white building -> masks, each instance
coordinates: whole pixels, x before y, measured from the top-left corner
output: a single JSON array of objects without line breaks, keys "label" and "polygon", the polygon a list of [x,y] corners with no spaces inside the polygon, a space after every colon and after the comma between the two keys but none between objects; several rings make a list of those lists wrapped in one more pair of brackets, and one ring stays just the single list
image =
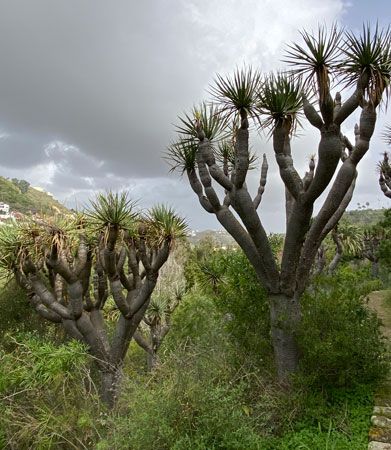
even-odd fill
[{"label": "white building", "polygon": [[10,214],[10,207],[8,204],[1,202],[0,203],[0,220],[2,220],[7,219],[11,217]]}]

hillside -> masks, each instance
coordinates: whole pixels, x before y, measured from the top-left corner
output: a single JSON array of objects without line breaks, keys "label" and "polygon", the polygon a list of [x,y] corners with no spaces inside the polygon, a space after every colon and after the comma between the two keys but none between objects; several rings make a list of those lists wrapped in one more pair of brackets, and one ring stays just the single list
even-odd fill
[{"label": "hillside", "polygon": [[373,209],[367,208],[365,209],[361,209],[346,211],[343,216],[343,219],[352,224],[362,226],[374,225],[383,219],[384,209]]},{"label": "hillside", "polygon": [[28,213],[51,214],[68,212],[68,210],[59,202],[45,192],[39,191],[31,187],[27,187],[27,192],[23,193],[20,188],[15,185],[12,181],[0,176],[0,201],[9,204],[12,211],[17,211],[25,214]]},{"label": "hillside", "polygon": [[[360,226],[368,226],[374,225],[383,219],[384,209],[373,209],[365,208],[362,209],[346,211],[343,216],[343,219],[352,224]],[[192,231],[188,238],[190,243],[196,244],[205,239],[212,239],[216,244],[218,246],[226,247],[236,245],[234,239],[224,230],[208,230],[200,231]]]}]

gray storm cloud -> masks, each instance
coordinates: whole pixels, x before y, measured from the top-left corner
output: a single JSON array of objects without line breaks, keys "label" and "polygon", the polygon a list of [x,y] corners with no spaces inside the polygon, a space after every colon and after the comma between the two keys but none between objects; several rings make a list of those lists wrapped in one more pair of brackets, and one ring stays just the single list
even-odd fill
[{"label": "gray storm cloud", "polygon": [[[69,206],[82,202],[96,191],[104,189],[128,189],[147,206],[155,202],[169,202],[189,218],[194,228],[218,227],[214,220],[201,211],[185,182],[168,173],[168,166],[160,157],[173,136],[173,124],[177,115],[202,99],[216,72],[226,72],[245,62],[259,66],[266,71],[281,67],[280,59],[284,43],[297,38],[297,29],[316,27],[319,19],[327,24],[335,20],[343,21],[346,5],[340,0],[313,2],[309,0],[291,0],[288,8],[286,0],[224,0],[148,0],[140,2],[131,1],[79,0],[2,0],[0,4],[0,56],[2,64],[0,76],[0,175],[16,176],[46,187]],[[272,164],[265,199],[265,222],[269,229],[280,229],[283,221],[275,212],[284,197],[275,168]],[[316,151],[316,135],[308,133],[294,146],[300,168],[304,172],[307,155]],[[358,195],[377,202],[375,167],[378,151],[372,157],[363,162],[369,174],[372,169],[375,186],[371,192],[369,182],[365,186],[367,193],[358,187]],[[262,146],[257,135],[256,149],[261,153],[266,149],[271,160],[270,144]],[[249,185],[256,189],[257,177],[254,172]]]}]

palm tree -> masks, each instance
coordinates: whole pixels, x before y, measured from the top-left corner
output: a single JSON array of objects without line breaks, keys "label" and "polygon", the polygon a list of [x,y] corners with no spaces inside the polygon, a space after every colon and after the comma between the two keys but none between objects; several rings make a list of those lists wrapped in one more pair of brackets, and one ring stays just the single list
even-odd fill
[{"label": "palm tree", "polygon": [[[341,31],[335,26],[329,31],[321,27],[316,34],[302,32],[303,44],[292,44],[288,49],[285,61],[292,66],[291,72],[265,75],[249,67],[236,70],[232,76],[218,75],[211,89],[213,108],[205,111],[203,106],[179,121],[177,141],[169,147],[167,158],[171,160],[172,168],[187,174],[190,185],[203,208],[215,217],[237,242],[254,268],[260,282],[268,292],[271,317],[271,333],[279,379],[286,382],[298,366],[299,354],[295,336],[300,320],[300,299],[310,280],[312,265],[319,247],[326,236],[337,224],[351,199],[355,184],[358,164],[368,150],[376,121],[376,112],[383,97],[388,97],[390,82],[391,40],[389,30],[383,31],[364,26],[361,35]],[[267,130],[272,139],[275,156],[286,194],[286,233],[280,268],[275,258],[258,211],[266,185],[268,168],[266,157],[262,160],[259,186],[256,195],[250,195],[246,182],[250,164],[251,153],[249,127],[253,126]],[[294,166],[291,144],[296,130],[305,120],[319,132],[320,138],[316,158],[311,158],[308,171],[302,178]],[[351,143],[342,133],[341,126],[356,110],[360,110],[359,123],[355,128],[355,142]],[[353,93],[343,102],[339,92],[332,99],[331,90],[333,86],[354,87]],[[316,217],[312,219],[314,203],[328,188],[328,194]],[[219,149],[224,142],[234,148],[234,158],[222,157]]]},{"label": "palm tree", "polygon": [[[31,304],[41,317],[62,327],[70,337],[80,340],[87,345],[101,375],[101,397],[110,407],[114,405],[121,376],[123,362],[131,340],[147,310],[162,266],[166,262],[174,242],[185,234],[186,224],[173,210],[162,206],[153,208],[146,214],[139,214],[126,194],[99,194],[85,213],[55,221],[51,219],[31,220],[18,224],[0,227],[0,266],[25,289]],[[104,322],[104,311],[109,295],[113,299],[117,312],[114,316],[116,321],[113,337],[109,337]]]}]

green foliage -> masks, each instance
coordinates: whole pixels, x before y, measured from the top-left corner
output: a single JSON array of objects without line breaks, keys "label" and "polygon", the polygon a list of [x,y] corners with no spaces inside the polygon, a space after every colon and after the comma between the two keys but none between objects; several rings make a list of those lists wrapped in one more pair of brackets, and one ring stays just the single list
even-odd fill
[{"label": "green foliage", "polygon": [[377,223],[382,218],[383,214],[383,210],[379,209],[363,208],[358,203],[358,207],[363,209],[361,209],[346,211],[343,216],[343,220],[351,224],[356,226],[369,225],[373,225]]},{"label": "green foliage", "polygon": [[304,77],[305,85],[314,86],[317,81],[322,85],[327,84],[324,87],[328,86],[327,77],[330,71],[336,68],[338,65],[341,52],[340,45],[342,35],[342,31],[334,25],[329,32],[325,27],[319,27],[316,35],[310,33],[302,30],[301,34],[305,45],[304,47],[296,43],[292,44],[288,46],[286,61],[293,66],[293,73]]},{"label": "green foliage", "polygon": [[117,418],[115,431],[107,440],[107,448],[128,449],[130,440],[134,450],[157,448],[182,450],[189,449],[256,449],[261,440],[255,431],[252,420],[247,416],[248,409],[242,404],[244,387],[240,379],[234,379],[224,351],[214,341],[210,351],[200,347],[189,349],[184,353],[179,353],[166,362],[159,372],[159,380],[153,378],[147,381],[149,386],[147,390],[139,383],[130,385],[121,405],[121,415]]},{"label": "green foliage", "polygon": [[65,207],[46,193],[37,190],[33,188],[29,187],[25,193],[22,193],[20,187],[15,185],[12,181],[0,176],[0,201],[4,202],[10,205],[11,210],[23,213],[36,212],[43,214],[50,214],[50,215],[62,213],[62,214],[70,212]]},{"label": "green foliage", "polygon": [[276,124],[283,122],[290,124],[290,131],[294,131],[299,123],[299,119],[302,110],[304,89],[300,79],[296,79],[291,75],[279,73],[267,76],[259,93],[259,106],[261,113],[265,118],[262,122],[263,128],[274,128]]},{"label": "green foliage", "polygon": [[386,373],[385,351],[385,345],[382,339],[379,328],[379,322],[375,313],[371,312],[366,305],[365,296],[371,291],[380,287],[380,283],[376,281],[368,281],[368,275],[365,271],[353,270],[348,267],[344,267],[331,277],[319,277],[313,285],[304,296],[302,304],[303,315],[299,340],[302,350],[301,366],[304,374],[308,376],[309,382],[316,386],[349,386],[356,383],[367,382],[373,382]]},{"label": "green foliage", "polygon": [[97,194],[96,198],[90,201],[91,205],[90,209],[86,213],[86,215],[92,224],[98,228],[104,228],[110,225],[120,227],[118,228],[126,229],[130,227],[132,222],[138,217],[133,211],[135,203],[128,198],[128,194],[126,192],[116,193],[110,191],[104,194],[102,193]]},{"label": "green foliage", "polygon": [[[301,388],[286,393],[257,371],[248,371],[243,364],[239,369],[231,362],[240,358],[231,354],[237,351],[227,343],[227,336],[219,327],[214,335],[206,330],[208,339],[198,339],[170,354],[154,376],[137,378],[129,381],[116,414],[110,418],[108,433],[97,448],[124,450],[129,448],[130,441],[132,450],[167,449],[237,450],[242,449],[267,450],[284,449],[288,450],[305,449],[365,449],[367,445],[367,433],[372,405],[372,386],[363,386],[347,389],[311,392]],[[186,306],[188,311],[193,308],[196,314],[200,306],[194,301]],[[178,326],[183,316],[178,316]]]},{"label": "green foliage", "polygon": [[[202,290],[206,296],[214,298],[214,306],[224,320],[225,328],[229,334],[231,340],[240,350],[239,354],[251,354],[256,365],[263,366],[270,355],[269,310],[266,293],[260,285],[253,268],[241,250],[233,249],[210,251],[211,242],[205,241],[195,248],[187,270],[187,275],[198,289]],[[281,239],[274,238],[274,245],[277,249],[281,244]]]},{"label": "green foliage", "polygon": [[258,113],[257,97],[261,84],[261,73],[249,67],[245,67],[241,69],[237,69],[233,75],[224,77],[218,74],[216,78],[215,83],[211,88],[211,92],[214,98],[218,103],[224,116],[230,118],[236,118],[239,112],[244,112],[251,117],[255,117]]},{"label": "green foliage", "polygon": [[172,239],[179,239],[185,237],[188,227],[186,221],[174,212],[173,208],[163,205],[158,205],[153,207],[152,207],[147,216],[146,223],[149,228],[149,233],[152,239],[157,240],[157,243],[160,244],[159,240]]},{"label": "green foliage", "polygon": [[269,307],[266,293],[260,285],[254,270],[241,250],[236,251],[222,251],[214,253],[212,261],[219,272],[221,278],[216,284],[215,290],[216,294],[216,306],[226,319],[226,328],[238,347],[244,354],[248,353],[252,355],[255,365],[264,366],[265,362],[271,354],[270,339]]},{"label": "green foliage", "polygon": [[[378,253],[381,263],[389,270],[391,269],[391,238],[380,241]],[[391,237],[391,209],[386,209],[384,213],[383,219],[379,222],[379,226],[386,230],[387,235]]]},{"label": "green foliage", "polygon": [[219,114],[219,110],[213,105],[208,105],[204,102],[197,108],[193,108],[190,114],[184,113],[184,117],[179,117],[180,124],[176,128],[178,133],[185,139],[192,141],[198,141],[199,134],[202,130],[203,136],[210,141],[217,142],[225,138],[226,137],[227,131],[227,123]]},{"label": "green foliage", "polygon": [[[63,382],[59,375],[72,377],[81,367],[86,365],[87,357],[85,346],[76,341],[71,341],[68,343],[59,345],[52,342],[44,342],[42,338],[37,335],[31,334],[17,334],[14,336],[8,335],[6,345],[14,351],[7,353],[3,351],[1,355],[0,378],[0,394],[14,392],[18,389],[30,389],[43,387],[46,385],[54,386],[59,381]],[[14,364],[18,361],[23,361],[24,365],[18,364]]]},{"label": "green foliage", "polygon": [[0,345],[3,341],[4,336],[8,333],[14,333],[32,331],[36,330],[41,334],[52,332],[52,326],[47,322],[43,322],[32,309],[25,292],[13,280],[2,285],[0,292]]},{"label": "green foliage", "polygon": [[340,69],[344,76],[344,80],[348,86],[354,85],[360,76],[368,77],[369,82],[365,90],[366,96],[377,104],[381,101],[384,90],[388,100],[390,85],[391,38],[391,32],[389,28],[385,30],[379,30],[377,25],[373,31],[368,24],[363,26],[362,34],[357,36],[350,32],[346,32],[346,36],[342,48],[344,56]]},{"label": "green foliage", "polygon": [[175,352],[179,348],[198,343],[201,341],[207,343],[214,340],[219,336],[225,336],[224,323],[221,316],[212,298],[195,291],[193,291],[185,295],[178,308],[174,312],[172,328],[166,339],[165,344],[168,349]]},{"label": "green foliage", "polygon": [[0,437],[3,441],[5,448],[21,450],[34,448],[39,450],[60,449],[83,449],[92,448],[93,442],[98,440],[99,430],[104,423],[104,411],[98,403],[96,392],[90,373],[88,356],[84,347],[75,341],[60,345],[32,334],[19,334],[14,337],[9,337],[9,351],[1,350],[0,379],[0,405],[2,412],[0,419]]},{"label": "green foliage", "polygon": [[30,183],[25,180],[18,180],[17,178],[13,178],[11,181],[13,182],[16,187],[18,187],[21,193],[24,194],[28,192],[28,189],[30,185]]}]

